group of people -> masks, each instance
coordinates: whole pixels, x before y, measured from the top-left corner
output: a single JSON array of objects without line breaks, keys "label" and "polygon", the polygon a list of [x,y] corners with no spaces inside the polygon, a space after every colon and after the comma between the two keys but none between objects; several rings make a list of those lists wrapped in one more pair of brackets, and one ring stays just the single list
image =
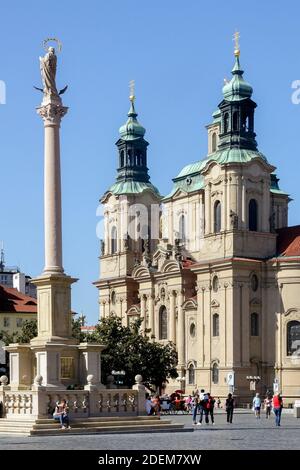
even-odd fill
[{"label": "group of people", "polygon": [[[283,400],[279,392],[272,397],[272,395],[268,393],[264,399],[264,403],[266,419],[270,418],[272,408],[275,415],[275,422],[276,426],[280,426],[282,409],[283,407]],[[260,419],[261,413],[262,401],[258,392],[255,396],[253,399],[253,410],[257,419]]]},{"label": "group of people", "polygon": [[[221,402],[218,397],[217,402],[214,397],[208,392],[203,389],[198,393],[194,396],[192,413],[194,425],[202,425],[203,417],[205,418],[205,423],[209,424],[210,419],[213,425],[215,424],[214,415],[214,408],[216,403],[219,409]],[[227,423],[232,424],[234,405],[234,399],[231,393],[229,393],[226,400],[225,405],[226,412],[227,416]],[[197,417],[199,411],[199,419],[197,423]]]}]

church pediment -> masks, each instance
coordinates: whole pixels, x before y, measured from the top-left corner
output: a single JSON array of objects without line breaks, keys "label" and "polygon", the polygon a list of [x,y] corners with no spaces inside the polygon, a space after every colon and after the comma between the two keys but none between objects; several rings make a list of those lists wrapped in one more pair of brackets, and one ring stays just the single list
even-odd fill
[{"label": "church pediment", "polygon": [[137,305],[132,305],[127,311],[127,315],[135,316],[140,315],[141,311],[140,313],[140,307]]},{"label": "church pediment", "polygon": [[173,201],[175,199],[179,199],[183,197],[186,197],[188,193],[182,189],[180,188],[178,188],[175,192],[172,197]]},{"label": "church pediment", "polygon": [[257,298],[255,298],[251,300],[250,303],[251,306],[260,306],[261,304],[261,300]]},{"label": "church pediment", "polygon": [[182,306],[184,310],[189,310],[193,309],[193,310],[197,309],[198,304],[195,298],[190,298],[185,301]]},{"label": "church pediment", "polygon": [[214,298],[211,302],[211,307],[220,307],[220,303],[215,299]]},{"label": "church pediment", "polygon": [[175,272],[179,272],[180,270],[180,264],[175,260],[166,260],[162,266],[161,267],[160,271],[163,273]]},{"label": "church pediment", "polygon": [[150,273],[149,269],[145,266],[143,265],[139,265],[135,267],[134,268],[132,272],[132,276],[135,280],[146,277],[149,277]]}]

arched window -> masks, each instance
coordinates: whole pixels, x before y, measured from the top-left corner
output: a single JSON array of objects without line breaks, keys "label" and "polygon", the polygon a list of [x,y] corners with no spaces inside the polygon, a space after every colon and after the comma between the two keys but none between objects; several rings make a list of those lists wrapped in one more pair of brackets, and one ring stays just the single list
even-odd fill
[{"label": "arched window", "polygon": [[219,281],[218,276],[215,275],[213,278],[212,283],[212,287],[214,292],[217,292],[219,288]]},{"label": "arched window", "polygon": [[300,321],[298,321],[294,320],[287,323],[287,355],[289,356],[300,353]]},{"label": "arched window", "polygon": [[233,114],[233,119],[232,117],[233,123],[233,130],[236,131],[238,130],[238,111],[235,111]]},{"label": "arched window", "polygon": [[249,215],[248,213],[249,221],[249,230],[252,231],[257,231],[258,229],[258,208],[257,203],[255,199],[251,199],[249,203]]},{"label": "arched window", "polygon": [[132,151],[130,150],[128,150],[127,158],[127,162],[128,166],[132,166]]},{"label": "arched window", "polygon": [[252,313],[250,319],[251,317],[250,323],[251,321],[251,336],[259,336],[259,315],[256,313]]},{"label": "arched window", "polygon": [[114,226],[111,231],[111,254],[115,254],[117,251],[117,228]]},{"label": "arched window", "polygon": [[217,146],[217,135],[215,131],[212,135],[212,142],[211,149],[212,147],[212,152],[216,152]]},{"label": "arched window", "polygon": [[112,291],[111,296],[111,301],[112,305],[115,305],[116,303],[116,295],[115,291]]},{"label": "arched window", "polygon": [[214,337],[218,337],[219,335],[219,314],[214,314],[213,317],[213,335]]},{"label": "arched window", "polygon": [[256,292],[257,291],[259,286],[259,282],[258,278],[256,274],[253,274],[251,277],[251,287],[254,292]]},{"label": "arched window", "polygon": [[191,364],[188,369],[188,381],[189,385],[191,385],[195,383],[195,369],[193,364]]},{"label": "arched window", "polygon": [[213,384],[218,384],[219,382],[219,371],[218,366],[216,363],[213,365],[212,372],[212,380]]},{"label": "arched window", "polygon": [[164,340],[164,339],[168,339],[168,317],[167,310],[165,306],[161,306],[160,308],[159,315],[159,339]]},{"label": "arched window", "polygon": [[181,215],[179,219],[179,238],[181,241],[185,241],[186,237],[186,236],[185,229],[186,231],[185,224],[185,216],[183,215]]},{"label": "arched window", "polygon": [[229,130],[229,113],[225,113],[224,118],[224,133],[227,133]]},{"label": "arched window", "polygon": [[124,150],[122,150],[120,156],[120,167],[124,167]]},{"label": "arched window", "polygon": [[221,231],[221,205],[220,201],[216,201],[214,205],[214,232],[217,233]]}]

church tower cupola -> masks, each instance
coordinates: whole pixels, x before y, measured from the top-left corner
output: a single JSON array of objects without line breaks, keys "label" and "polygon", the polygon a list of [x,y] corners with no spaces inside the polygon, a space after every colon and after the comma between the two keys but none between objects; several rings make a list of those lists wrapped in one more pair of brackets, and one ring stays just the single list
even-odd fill
[{"label": "church tower cupola", "polygon": [[250,84],[244,80],[239,58],[240,52],[238,40],[239,38],[239,33],[235,33],[235,63],[232,72],[233,78],[223,86],[223,100],[218,107],[221,113],[221,129],[219,137],[219,149],[233,148],[237,148],[253,150],[257,150],[257,144],[255,139],[256,135],[254,131],[254,111],[257,105],[251,98],[253,90]]},{"label": "church tower cupola", "polygon": [[150,178],[148,174],[147,161],[147,149],[148,143],[144,138],[146,130],[138,121],[134,103],[135,99],[134,90],[134,83],[131,81],[130,108],[128,114],[128,118],[125,124],[120,127],[119,131],[120,137],[116,144],[119,151],[119,161],[117,181],[125,181],[148,182]]}]

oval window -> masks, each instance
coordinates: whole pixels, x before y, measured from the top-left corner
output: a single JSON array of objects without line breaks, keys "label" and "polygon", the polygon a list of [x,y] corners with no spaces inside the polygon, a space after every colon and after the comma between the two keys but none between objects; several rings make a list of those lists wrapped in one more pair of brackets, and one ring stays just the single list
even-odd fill
[{"label": "oval window", "polygon": [[196,327],[195,323],[191,323],[190,328],[190,335],[191,337],[195,337],[196,333]]},{"label": "oval window", "polygon": [[257,291],[259,284],[258,278],[256,274],[253,274],[251,278],[251,287],[254,292]]},{"label": "oval window", "polygon": [[212,283],[212,287],[214,292],[217,292],[219,288],[219,281],[218,276],[214,276]]}]

